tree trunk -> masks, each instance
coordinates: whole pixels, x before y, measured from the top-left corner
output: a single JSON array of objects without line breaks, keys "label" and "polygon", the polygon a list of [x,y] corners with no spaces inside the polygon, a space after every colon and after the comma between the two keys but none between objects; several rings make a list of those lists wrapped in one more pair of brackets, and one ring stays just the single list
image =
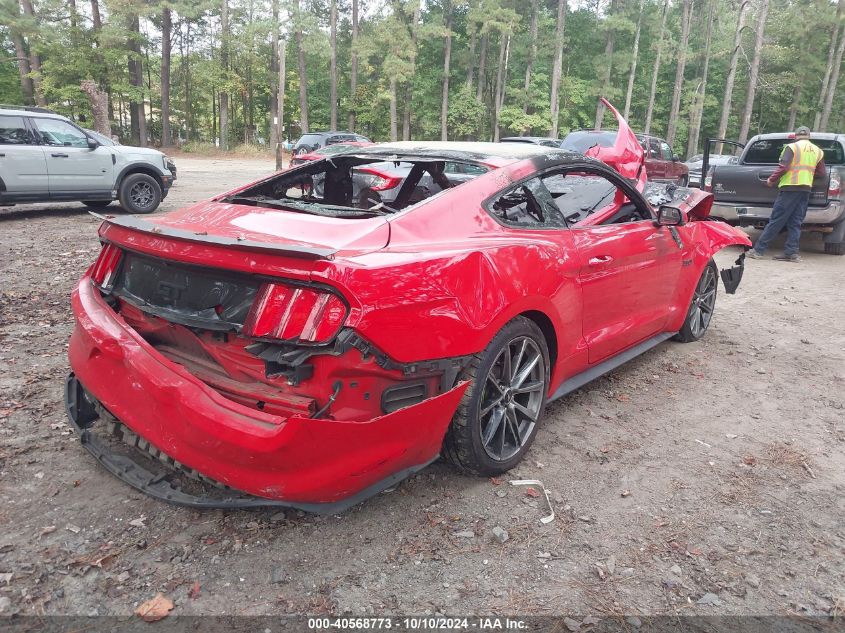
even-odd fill
[{"label": "tree trunk", "polygon": [[444,54],[444,62],[442,84],[441,117],[441,140],[446,141],[448,137],[448,116],[449,88],[450,70],[452,39],[452,10],[451,3],[447,1],[445,5],[446,17],[445,30],[446,28],[446,38]]},{"label": "tree trunk", "polygon": [[402,140],[410,140],[411,136],[411,114],[413,99],[413,80],[416,70],[416,62],[418,46],[418,26],[420,21],[421,11],[421,2],[416,1],[412,19],[413,21],[410,26],[411,48],[410,62],[411,66],[410,78],[407,83],[405,89],[405,102],[404,106]]},{"label": "tree trunk", "polygon": [[802,87],[801,84],[794,86],[792,104],[790,108],[790,114],[787,129],[792,132],[795,128],[798,108],[800,103],[802,92]]},{"label": "tree trunk", "polygon": [[190,43],[191,21],[186,20],[184,56],[184,100],[185,122],[185,137],[186,143],[189,139],[193,120],[191,116],[192,112],[191,106],[190,77]]},{"label": "tree trunk", "polygon": [[[739,56],[741,48],[742,36],[742,31],[745,26],[746,13],[745,8],[750,5],[750,0],[744,0],[739,8],[738,18],[734,39],[729,72],[727,77],[725,90],[722,102],[722,109],[718,133],[718,138],[725,138],[732,102],[732,95],[734,87]],[[716,153],[722,154],[722,145],[720,142],[717,147]]]},{"label": "tree trunk", "polygon": [[80,85],[82,89],[88,96],[90,100],[94,119],[93,124],[94,130],[110,138],[111,136],[111,128],[108,113],[108,94],[99,89],[95,81],[89,79],[82,81]]},{"label": "tree trunk", "polygon": [[[225,151],[228,150],[229,120],[229,97],[227,89],[224,87],[220,94],[220,106],[219,110],[220,122],[220,135],[219,148]],[[221,66],[225,72],[228,68],[229,55],[228,50],[229,28],[229,23],[228,0],[222,0],[221,9]]]},{"label": "tree trunk", "polygon": [[304,36],[302,28],[302,17],[301,13],[300,0],[294,0],[295,18],[295,37],[297,45],[298,63],[299,85],[300,125],[301,132],[304,134],[309,131],[308,112],[307,83],[307,77],[304,45]]},{"label": "tree trunk", "polygon": [[[531,77],[534,63],[537,51],[537,0],[531,0],[530,19],[530,43],[529,54],[526,66],[524,86],[523,105],[523,112],[527,115],[530,105],[530,97]],[[522,133],[526,133],[530,130],[525,129]]]},{"label": "tree trunk", "polygon": [[397,102],[397,78],[392,76],[390,79],[390,139],[393,143],[398,140]]},{"label": "tree trunk", "polygon": [[553,68],[551,82],[550,109],[551,109],[551,136],[557,139],[559,130],[559,93],[562,75],[562,70],[564,39],[565,21],[567,6],[566,0],[558,0],[558,6],[555,35],[555,46]]},{"label": "tree trunk", "polygon": [[[279,69],[277,102],[278,106],[278,140],[280,144],[285,138],[284,115],[285,108],[286,74],[286,40],[281,39],[279,46]],[[281,153],[276,153],[280,160],[277,163],[277,169],[282,169],[281,158]]]},{"label": "tree trunk", "polygon": [[641,0],[633,47],[631,67],[630,69],[623,117],[627,120],[629,116],[633,89],[638,61],[638,54],[641,29],[644,7],[644,0]]},{"label": "tree trunk", "polygon": [[467,65],[466,84],[468,93],[472,93],[475,57],[477,38],[477,32],[474,27],[468,27],[473,29],[470,35],[470,43],[468,60]]},{"label": "tree trunk", "polygon": [[677,124],[680,111],[680,106],[683,88],[687,53],[692,15],[691,6],[691,0],[683,0],[682,25],[682,32],[678,56],[671,108],[668,122],[666,142],[673,147],[677,130]]},{"label": "tree trunk", "polygon": [[666,24],[668,9],[668,0],[665,0],[662,11],[661,25],[655,62],[652,78],[644,128],[644,133],[649,135],[653,116],[657,85],[665,37]]},{"label": "tree trunk", "polygon": [[844,54],[845,54],[845,31],[842,36],[838,45],[832,73],[830,80],[826,99],[820,123],[820,131],[827,131],[829,120],[832,111],[832,107]]},{"label": "tree trunk", "polygon": [[[606,66],[602,78],[599,97],[606,96],[609,89],[612,69],[612,61],[614,46],[614,36],[613,29],[608,26],[606,37],[606,42],[604,56],[606,62]],[[605,109],[604,105],[600,99],[597,104],[594,128],[597,130],[601,129]],[[607,17],[612,17],[616,12],[617,0],[612,0]]]},{"label": "tree trunk", "polygon": [[331,0],[330,7],[330,96],[330,128],[333,130],[337,129],[338,114],[337,109],[337,0]]},{"label": "tree trunk", "polygon": [[716,0],[710,0],[707,25],[704,56],[704,65],[702,73],[702,78],[699,87],[696,91],[694,104],[692,110],[690,120],[690,129],[688,137],[687,152],[687,157],[693,156],[697,151],[707,86],[711,53],[712,49],[712,37]]},{"label": "tree trunk", "polygon": [[171,19],[171,9],[165,5],[162,10],[161,22],[162,38],[161,81],[160,89],[161,93],[162,143],[163,148],[172,145],[172,140],[170,124],[170,74],[171,52],[171,32],[172,28]]},{"label": "tree trunk", "polygon": [[[845,2],[838,2],[835,22],[832,31],[825,74],[823,79],[816,110],[813,127],[814,132],[820,130],[821,117],[826,99],[831,76],[833,68],[833,62],[836,50],[841,20],[842,9]],[[843,31],[843,36],[845,39],[845,31]],[[793,129],[791,125],[790,130]]]},{"label": "tree trunk", "polygon": [[750,128],[759,72],[765,27],[769,5],[769,0],[761,0],[756,27],[756,34],[753,58],[750,70],[748,88],[739,137],[739,142],[744,143],[747,141]]},{"label": "tree trunk", "polygon": [[[41,107],[46,107],[47,103],[43,93],[41,82],[41,63],[40,56],[34,50],[32,44],[32,39],[40,39],[37,35],[36,38],[29,37],[29,66],[31,73],[31,78],[36,104]],[[24,14],[36,25],[39,21],[35,15],[33,5],[31,0],[21,0]]]},{"label": "tree trunk", "polygon": [[354,111],[357,88],[358,58],[357,48],[358,32],[358,0],[352,0],[352,24],[351,43],[350,66],[350,101],[351,105],[348,117],[348,125],[349,131],[355,132],[356,117],[355,110]]},{"label": "tree trunk", "polygon": [[498,142],[500,137],[499,122],[501,108],[504,100],[505,86],[505,74],[509,49],[510,36],[501,32],[500,39],[500,44],[499,63],[497,71],[495,91],[494,92],[494,118],[493,141]]},{"label": "tree trunk", "polygon": [[[134,143],[140,146],[146,146],[146,121],[145,100],[143,96],[143,70],[141,62],[140,37],[140,29],[139,18],[137,14],[129,15],[127,26],[129,34],[128,51],[128,70],[130,85],[136,89],[130,100],[130,121],[131,137]],[[139,101],[138,92],[142,93]]]},{"label": "tree trunk", "polygon": [[484,33],[481,39],[481,44],[479,56],[478,77],[476,92],[476,100],[482,101],[484,85],[486,81],[485,75],[486,69],[488,42],[488,35]]},{"label": "tree trunk", "polygon": [[32,79],[30,75],[31,70],[29,62],[29,58],[26,52],[24,40],[22,36],[14,30],[10,29],[16,56],[24,105],[34,105],[34,88]]},{"label": "tree trunk", "polygon": [[272,14],[271,52],[270,67],[270,90],[269,103],[270,129],[269,146],[275,151],[277,145],[280,141],[280,131],[281,121],[278,117],[278,93],[280,77],[279,72],[279,55],[280,51],[279,32],[280,28],[279,17],[279,0],[272,0],[271,10]]}]

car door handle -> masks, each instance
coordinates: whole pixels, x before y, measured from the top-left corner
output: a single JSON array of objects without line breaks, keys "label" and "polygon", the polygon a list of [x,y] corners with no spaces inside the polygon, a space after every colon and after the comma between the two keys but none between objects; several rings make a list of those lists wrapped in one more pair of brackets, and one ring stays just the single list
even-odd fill
[{"label": "car door handle", "polygon": [[5,153],[0,153],[0,157],[5,157]]},{"label": "car door handle", "polygon": [[609,263],[613,261],[613,257],[606,255],[595,257],[589,259],[588,264],[591,265],[596,265]]},{"label": "car door handle", "polygon": [[774,171],[768,171],[766,172],[758,172],[758,179],[764,181],[766,180],[774,174]]},{"label": "car door handle", "polygon": [[61,158],[68,158],[69,156],[68,154],[64,153],[52,153],[51,155],[52,157]]}]

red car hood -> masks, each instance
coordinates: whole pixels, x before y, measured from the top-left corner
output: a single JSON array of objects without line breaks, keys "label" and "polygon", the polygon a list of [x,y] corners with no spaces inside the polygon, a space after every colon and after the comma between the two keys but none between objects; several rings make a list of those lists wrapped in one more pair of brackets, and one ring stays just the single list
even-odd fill
[{"label": "red car hood", "polygon": [[618,122],[618,131],[615,144],[611,147],[596,146],[589,149],[586,155],[597,159],[612,167],[624,177],[638,180],[638,188],[641,192],[646,180],[644,161],[644,152],[639,141],[625,120],[620,114],[606,99],[602,98],[602,103],[612,111]]},{"label": "red car hood", "polygon": [[142,217],[136,216],[109,218],[109,222],[130,228],[191,241],[222,241],[245,247],[260,244],[271,250],[275,246],[287,249],[299,247],[333,253],[340,251],[369,252],[383,248],[389,240],[389,226],[384,218],[350,219],[329,217],[213,201],[207,201],[179,210],[161,215]]}]

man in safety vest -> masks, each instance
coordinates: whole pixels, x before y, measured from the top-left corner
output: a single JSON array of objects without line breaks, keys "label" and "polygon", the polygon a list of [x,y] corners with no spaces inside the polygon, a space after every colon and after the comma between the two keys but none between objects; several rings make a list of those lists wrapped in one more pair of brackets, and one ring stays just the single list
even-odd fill
[{"label": "man in safety vest", "polygon": [[761,259],[770,242],[785,226],[788,231],[783,254],[773,257],[778,261],[800,262],[802,258],[798,255],[801,226],[806,215],[814,177],[824,177],[825,173],[824,155],[822,150],[810,141],[810,129],[802,125],[795,132],[795,142],[784,146],[779,163],[775,171],[767,180],[767,185],[771,187],[778,186],[779,192],[772,209],[771,218],[754,246],[746,255],[753,259]]}]

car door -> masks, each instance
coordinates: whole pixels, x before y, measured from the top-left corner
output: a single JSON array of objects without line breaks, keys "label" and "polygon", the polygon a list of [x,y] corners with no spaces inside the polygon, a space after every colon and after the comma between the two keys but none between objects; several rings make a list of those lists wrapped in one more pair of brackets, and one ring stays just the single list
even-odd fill
[{"label": "car door", "polygon": [[554,180],[547,176],[544,181],[562,214],[571,223],[571,233],[580,264],[579,278],[582,294],[582,328],[590,364],[598,363],[661,332],[671,312],[682,265],[682,250],[670,228],[655,226],[650,207],[636,191],[610,170],[585,166],[558,172]]},{"label": "car door", "polygon": [[114,175],[113,151],[109,148],[100,145],[93,149],[88,145],[88,138],[83,131],[66,121],[59,119],[32,117],[32,121],[45,152],[49,182],[50,197],[54,199],[73,199],[81,195],[104,194],[109,198],[113,189]]},{"label": "car door", "polygon": [[649,146],[649,150],[646,163],[647,167],[649,180],[662,181],[667,179],[666,165],[661,156],[659,140],[649,137],[648,140]]},{"label": "car door", "polygon": [[34,134],[28,125],[24,116],[10,115],[0,115],[0,179],[5,190],[0,189],[0,197],[7,201],[45,199],[48,195],[48,175],[44,149],[36,143]]},{"label": "car door", "polygon": [[667,142],[661,141],[660,145],[661,157],[666,167],[666,180],[674,182],[679,180],[681,174],[680,162],[676,160],[673,151]]}]

